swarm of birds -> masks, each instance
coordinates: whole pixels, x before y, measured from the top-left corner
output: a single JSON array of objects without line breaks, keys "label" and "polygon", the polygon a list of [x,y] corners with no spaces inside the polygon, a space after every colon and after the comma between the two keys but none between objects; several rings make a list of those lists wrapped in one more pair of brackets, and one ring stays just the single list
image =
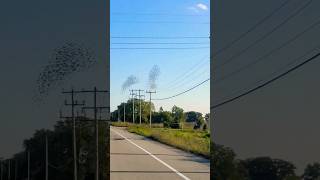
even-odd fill
[{"label": "swarm of birds", "polygon": [[58,85],[67,78],[74,73],[83,71],[88,69],[92,67],[96,62],[95,55],[92,49],[86,47],[80,43],[74,42],[68,42],[59,47],[53,50],[52,58],[49,62],[43,69],[38,78],[37,83],[37,100],[41,100],[48,95],[50,90]]},{"label": "swarm of birds", "polygon": [[149,74],[149,88],[151,89],[155,89],[157,88],[156,81],[158,78],[160,74],[160,68],[156,65],[154,65],[150,71]]},{"label": "swarm of birds", "polygon": [[129,76],[123,84],[122,87],[122,92],[123,92],[133,85],[137,83],[138,83],[138,78],[136,76],[132,75],[130,76]]}]

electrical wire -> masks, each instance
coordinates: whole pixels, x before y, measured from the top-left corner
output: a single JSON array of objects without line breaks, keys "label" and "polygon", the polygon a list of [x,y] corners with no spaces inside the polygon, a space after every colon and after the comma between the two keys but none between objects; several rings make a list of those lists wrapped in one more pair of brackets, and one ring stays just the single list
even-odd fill
[{"label": "electrical wire", "polygon": [[220,64],[216,64],[218,65],[213,68],[215,69],[220,68],[231,62],[235,59],[240,56],[259,43],[271,35],[276,31],[281,28],[281,27],[287,23],[292,19],[295,17],[310,5],[313,1],[314,0],[309,0],[309,1],[292,14],[286,18],[286,19],[276,26],[269,31],[261,37],[259,38],[248,46],[241,51],[235,54],[228,59],[222,63]]},{"label": "electrical wire", "polygon": [[[286,70],[289,66],[291,66],[301,60],[301,58],[303,58],[308,55],[312,52],[316,50],[319,51],[320,47],[319,45],[318,47],[316,47],[308,51],[301,56],[300,56],[294,60],[292,61],[291,61],[277,70],[270,74],[269,76],[273,76],[277,74],[282,71]],[[261,82],[265,81],[266,78],[259,80],[252,84],[254,85],[250,86],[253,87],[258,86]],[[238,94],[244,91],[246,91],[250,88],[243,88],[243,89],[236,91],[234,91],[230,94]],[[225,100],[223,99],[228,99],[232,96],[224,96],[223,98],[219,98],[223,100],[218,100],[218,102],[221,102]]]},{"label": "electrical wire", "polygon": [[282,44],[278,47],[275,48],[269,52],[262,56],[256,60],[226,75],[218,79],[213,79],[213,81],[215,84],[216,85],[223,81],[224,80],[233,76],[238,73],[245,70],[254,65],[260,62],[264,59],[275,53],[277,51],[278,51],[292,43],[306,33],[311,30],[315,28],[320,25],[320,18],[319,20],[309,26],[301,32],[297,34],[287,41]]},{"label": "electrical wire", "polygon": [[219,55],[219,54],[228,49],[235,44],[245,37],[250,33],[256,29],[261,25],[271,18],[273,16],[279,11],[292,1],[293,0],[286,0],[285,2],[280,5],[280,6],[276,8],[267,15],[260,20],[246,31],[233,40],[225,46],[213,53],[215,57],[216,56]]},{"label": "electrical wire", "polygon": [[122,23],[120,24],[124,23],[127,24],[131,23],[136,24],[160,24],[158,25],[167,24],[190,24],[207,25],[211,23],[207,22],[196,22],[180,21],[112,21],[111,24],[114,23]]},{"label": "electrical wire", "polygon": [[177,49],[181,50],[200,49],[207,49],[211,47],[168,47],[160,48],[162,47],[157,48],[141,47],[121,47],[119,48],[109,48],[112,50],[140,50],[138,49],[143,50],[179,50]]},{"label": "electrical wire", "polygon": [[191,66],[191,68],[190,68],[179,76],[168,83],[163,87],[166,87],[161,89],[166,89],[171,87],[171,85],[174,85],[177,81],[181,81],[181,80],[185,79],[186,75],[187,77],[189,72],[190,73],[194,72],[194,70],[205,63],[206,63],[207,58],[209,58],[209,55],[205,55],[207,56],[202,57],[199,61]]},{"label": "electrical wire", "polygon": [[252,93],[268,85],[277,80],[282,78],[288,74],[300,68],[310,62],[314,60],[318,57],[320,56],[320,52],[315,55],[299,64],[275,77],[258,86],[251,89],[237,96],[233,97],[215,105],[211,106],[210,109],[215,109],[220,107],[224,105],[232,102],[236,100]]},{"label": "electrical wire", "polygon": [[139,45],[143,44],[156,45],[169,45],[174,44],[172,45],[177,45],[184,44],[182,45],[191,44],[205,44],[209,45],[209,42],[190,42],[192,43],[188,42],[166,42],[168,43],[158,42],[159,43],[155,42],[119,42],[115,43],[111,43],[111,44],[115,44],[119,45],[119,44],[123,45],[121,44],[130,45]]},{"label": "electrical wire", "polygon": [[[201,75],[205,75],[208,76],[208,73],[210,77],[210,66],[202,66],[205,67],[200,73],[195,73],[189,74],[189,75],[185,77],[185,79],[181,80],[181,81],[169,88],[171,92],[179,88],[184,87],[184,85],[189,84],[195,80],[199,79],[200,77],[201,79]],[[191,76],[195,78],[189,79],[187,79],[189,77]]]},{"label": "electrical wire", "polygon": [[151,100],[165,100],[173,98],[179,96],[188,92],[202,85],[210,80],[210,78],[207,79],[198,84],[194,86],[189,89],[175,95],[169,97],[163,98],[157,98]]},{"label": "electrical wire", "polygon": [[183,14],[169,13],[161,12],[157,13],[153,13],[139,12],[130,12],[132,13],[124,12],[111,12],[111,15],[124,16],[128,15],[133,16],[198,16],[196,17],[203,16],[207,16],[209,15],[199,14]]},{"label": "electrical wire", "polygon": [[209,39],[209,36],[111,36],[111,39]]}]

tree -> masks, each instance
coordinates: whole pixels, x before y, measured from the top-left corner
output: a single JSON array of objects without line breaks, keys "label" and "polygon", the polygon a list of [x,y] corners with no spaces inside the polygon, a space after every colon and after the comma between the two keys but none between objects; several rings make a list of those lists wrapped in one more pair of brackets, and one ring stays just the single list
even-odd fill
[{"label": "tree", "polygon": [[242,161],[242,162],[244,166],[248,170],[249,176],[251,180],[271,180],[269,179],[276,180],[282,180],[295,176],[295,172],[293,171],[297,168],[291,163],[283,160],[277,159],[272,159],[269,157],[256,157],[258,158],[253,158]]},{"label": "tree", "polygon": [[286,178],[295,176],[295,171],[296,167],[291,163],[290,162],[279,159],[273,159],[273,165],[274,165],[277,172],[276,174],[278,179],[281,180],[286,179]]},{"label": "tree", "polygon": [[207,124],[209,124],[210,118],[210,113],[206,113],[208,114],[205,114],[205,120]]},{"label": "tree", "polygon": [[181,108],[174,105],[172,108],[172,113],[173,121],[171,125],[171,128],[181,128],[182,126],[183,121],[184,123],[185,117],[184,110]]},{"label": "tree", "polygon": [[211,162],[212,166],[211,173],[211,179],[220,180],[243,180],[247,179],[245,178],[247,174],[246,168],[242,164],[235,160],[236,155],[232,149],[221,145],[216,144],[212,142],[211,143]]},{"label": "tree", "polygon": [[202,113],[193,111],[190,111],[185,113],[186,121],[187,122],[196,122],[198,118],[202,116]]},{"label": "tree", "polygon": [[162,112],[160,114],[161,120],[163,123],[164,127],[171,127],[173,122],[173,119],[171,113],[167,111]]},{"label": "tree", "polygon": [[308,164],[304,171],[304,173],[302,177],[304,178],[302,179],[309,180],[320,180],[320,163],[315,163],[311,164]]},{"label": "tree", "polygon": [[200,113],[201,116],[198,116],[195,123],[194,128],[195,129],[199,129],[205,124],[204,119],[202,116],[202,114]]},{"label": "tree", "polygon": [[[125,103],[121,103],[119,106],[119,110],[118,109],[112,112],[112,121],[117,121],[118,114],[119,116],[120,114],[120,121],[123,121],[124,119],[124,107],[125,105],[125,110],[126,122],[133,122],[132,117],[133,119],[133,100],[131,99]],[[150,110],[150,102],[149,102],[142,100],[141,101],[141,119],[143,123],[147,123],[149,122]],[[135,123],[139,123],[140,117],[140,101],[139,99],[135,99],[134,101],[135,119]],[[151,107],[152,111],[155,111],[155,108],[153,103],[151,103]]]},{"label": "tree", "polygon": [[190,112],[186,112],[185,115],[186,118],[185,119],[186,122],[193,122],[194,124],[194,129],[199,129],[203,126],[204,122],[204,117],[203,119],[202,113],[193,111],[188,111]]},{"label": "tree", "polygon": [[[23,144],[24,148],[22,152],[15,154],[11,160],[11,168],[15,169],[17,166],[18,172],[16,179],[25,179],[27,176],[27,152],[30,151],[31,163],[30,174],[33,180],[42,180],[45,174],[45,158],[46,154],[45,143],[46,135],[48,139],[48,144],[50,179],[54,180],[63,179],[73,179],[73,162],[72,139],[72,121],[67,120],[65,121],[58,121],[53,130],[47,130],[45,129],[37,130],[31,138],[24,140]],[[78,176],[79,180],[91,174],[95,174],[95,144],[94,127],[92,123],[93,122],[83,121],[77,123],[77,145],[78,169],[79,167]],[[109,151],[109,147],[107,146],[109,139],[108,137],[109,131],[108,125],[104,122],[99,122],[99,147],[101,150],[99,154],[100,160],[100,171],[102,179],[106,179],[107,175],[106,173],[107,165],[107,155]],[[5,166],[9,165],[6,162]]]}]

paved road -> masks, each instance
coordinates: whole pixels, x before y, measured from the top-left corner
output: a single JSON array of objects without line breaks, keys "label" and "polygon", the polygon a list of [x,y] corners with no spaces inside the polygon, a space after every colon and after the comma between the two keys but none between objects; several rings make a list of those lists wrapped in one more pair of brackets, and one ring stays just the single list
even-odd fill
[{"label": "paved road", "polygon": [[210,164],[209,160],[203,158],[177,149],[146,138],[132,133],[127,132],[124,128],[111,127],[111,180],[178,180],[210,180]]}]

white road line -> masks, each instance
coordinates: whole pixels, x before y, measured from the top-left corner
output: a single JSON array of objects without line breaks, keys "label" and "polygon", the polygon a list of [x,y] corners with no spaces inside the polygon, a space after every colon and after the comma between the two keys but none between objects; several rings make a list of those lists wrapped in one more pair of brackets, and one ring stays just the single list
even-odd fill
[{"label": "white road line", "polygon": [[151,153],[140,146],[136,144],[129,139],[118,132],[112,129],[111,128],[110,126],[111,131],[115,132],[117,134],[129,142],[145,152],[152,157],[167,167],[181,177],[185,180],[192,180],[190,179],[175,169],[171,166],[166,163]]}]

